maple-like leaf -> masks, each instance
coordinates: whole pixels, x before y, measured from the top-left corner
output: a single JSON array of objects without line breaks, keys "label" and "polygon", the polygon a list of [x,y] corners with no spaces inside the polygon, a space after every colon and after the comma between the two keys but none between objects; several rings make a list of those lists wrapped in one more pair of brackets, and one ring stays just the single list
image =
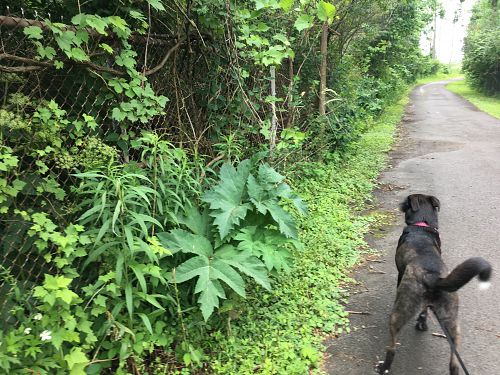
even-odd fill
[{"label": "maple-like leaf", "polygon": [[182,229],[175,229],[167,233],[163,232],[157,233],[157,236],[162,246],[174,253],[181,251],[184,253],[192,253],[200,255],[210,256],[213,250],[211,242],[203,235],[194,234]]},{"label": "maple-like leaf", "polygon": [[280,204],[282,198],[287,198],[296,206],[299,212],[304,212],[305,209],[301,202],[300,198],[292,193],[288,185],[283,182],[284,177],[277,172],[267,164],[264,164],[259,167],[257,178],[250,174],[247,179],[247,184],[248,194],[251,201],[259,212],[264,215],[269,213],[277,224],[281,232],[290,238],[297,239],[298,233],[294,218]]},{"label": "maple-like leaf", "polygon": [[179,223],[184,225],[191,230],[194,234],[208,236],[210,229],[210,218],[208,214],[208,209],[204,209],[201,213],[197,207],[192,206],[185,210],[184,215],[180,215],[177,219],[178,219]]},{"label": "maple-like leaf", "polygon": [[236,268],[248,276],[252,277],[255,281],[266,289],[270,290],[271,288],[266,268],[262,262],[257,257],[253,255],[251,251],[238,249],[231,245],[225,245],[216,251],[216,257],[222,262],[224,262]]},{"label": "maple-like leaf", "polygon": [[205,320],[207,320],[213,312],[219,305],[219,301],[226,298],[223,284],[239,295],[245,298],[245,282],[239,272],[248,275],[265,288],[270,290],[270,285],[267,275],[267,271],[263,263],[249,252],[240,251],[228,244],[222,246],[214,251],[208,239],[200,235],[196,235],[180,229],[176,229],[164,234],[158,234],[163,246],[174,251],[180,251],[184,253],[192,253],[197,255],[179,265],[172,273],[172,282],[182,283],[196,278],[195,294],[199,294],[198,301]]},{"label": "maple-like leaf", "polygon": [[246,201],[246,182],[250,172],[250,160],[245,160],[239,164],[237,169],[228,163],[222,166],[220,173],[220,182],[201,197],[204,202],[208,203],[211,211],[209,215],[215,218],[214,223],[217,227],[219,232],[220,238],[224,239],[236,225],[239,225],[241,220],[245,219],[248,210],[252,208],[251,204]]},{"label": "maple-like leaf", "polygon": [[219,259],[202,255],[198,255],[181,264],[175,271],[175,281],[181,283],[197,277],[195,289],[195,293],[201,293],[198,300],[205,320],[207,320],[213,312],[219,305],[219,299],[225,298],[225,294],[220,282],[222,281],[242,297],[245,297],[244,280],[236,270],[230,265]]},{"label": "maple-like leaf", "polygon": [[262,259],[268,271],[275,270],[279,272],[283,271],[287,272],[290,270],[291,254],[285,245],[291,244],[300,249],[300,243],[286,238],[286,236],[275,230],[265,228],[247,227],[241,230],[239,234],[235,236],[236,240],[240,241],[238,245],[239,250],[248,252]]}]

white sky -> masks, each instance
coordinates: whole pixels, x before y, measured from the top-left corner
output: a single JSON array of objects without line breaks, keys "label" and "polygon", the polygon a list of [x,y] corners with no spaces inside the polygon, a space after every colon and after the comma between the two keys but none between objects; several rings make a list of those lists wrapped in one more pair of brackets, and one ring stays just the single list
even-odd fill
[{"label": "white sky", "polygon": [[[478,0],[466,0],[462,3],[458,0],[440,0],[445,10],[445,16],[442,20],[438,17],[437,21],[436,48],[437,59],[443,63],[452,63],[461,62],[463,55],[462,49],[463,45],[463,39],[466,33],[467,26],[469,22],[472,7]],[[430,45],[428,38],[433,38],[430,33],[428,36],[423,35],[421,39],[421,46],[424,53],[429,53]],[[461,8],[457,22],[453,23],[454,15]]]}]

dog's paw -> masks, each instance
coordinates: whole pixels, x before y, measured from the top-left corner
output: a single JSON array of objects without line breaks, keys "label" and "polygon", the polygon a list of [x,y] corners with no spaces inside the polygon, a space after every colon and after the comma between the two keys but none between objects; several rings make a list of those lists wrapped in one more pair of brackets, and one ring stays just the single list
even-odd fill
[{"label": "dog's paw", "polygon": [[423,332],[428,330],[428,327],[426,322],[424,321],[417,321],[416,325],[415,326],[416,330],[421,331]]},{"label": "dog's paw", "polygon": [[389,369],[386,369],[384,365],[384,361],[380,361],[376,364],[375,369],[375,371],[379,374],[389,374]]}]

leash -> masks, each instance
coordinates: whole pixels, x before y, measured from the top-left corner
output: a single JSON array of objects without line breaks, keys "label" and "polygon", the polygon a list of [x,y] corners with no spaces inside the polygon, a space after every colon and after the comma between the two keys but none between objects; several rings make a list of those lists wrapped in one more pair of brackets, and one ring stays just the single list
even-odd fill
[{"label": "leash", "polygon": [[439,323],[441,327],[441,328],[445,335],[448,341],[453,353],[455,354],[462,368],[465,373],[465,375],[470,375],[470,374],[465,366],[465,365],[457,350],[456,346],[447,329],[443,323],[441,321],[434,310],[432,306],[430,307]]}]

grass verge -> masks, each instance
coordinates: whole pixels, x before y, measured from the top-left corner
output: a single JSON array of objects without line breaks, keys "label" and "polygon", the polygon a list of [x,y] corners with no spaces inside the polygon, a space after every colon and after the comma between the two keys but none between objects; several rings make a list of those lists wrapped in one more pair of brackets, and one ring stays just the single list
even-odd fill
[{"label": "grass verge", "polygon": [[462,78],[464,76],[461,72],[461,66],[458,64],[453,64],[455,65],[448,66],[446,70],[444,71],[441,70],[437,73],[431,76],[427,76],[419,79],[416,84],[425,84],[433,82],[445,80],[458,78]]},{"label": "grass verge", "polygon": [[447,89],[463,97],[467,100],[473,104],[479,109],[495,117],[500,119],[500,96],[493,97],[484,95],[468,85],[466,81],[462,80],[463,81],[457,81],[450,83],[446,86]]},{"label": "grass verge", "polygon": [[293,182],[294,187],[308,203],[310,212],[301,222],[301,237],[306,247],[296,257],[297,261],[290,273],[279,278],[272,293],[260,292],[257,288],[251,297],[234,305],[227,328],[214,330],[211,336],[210,347],[204,349],[216,354],[211,357],[209,367],[218,374],[305,374],[318,372],[322,356],[322,342],[326,334],[336,334],[349,329],[349,323],[343,305],[346,295],[341,284],[348,279],[348,272],[368,247],[363,239],[372,218],[358,214],[371,196],[375,180],[383,166],[392,143],[395,127],[402,117],[407,100],[405,94],[405,99],[387,109],[381,117],[369,126],[369,130],[357,142],[352,145],[342,160],[334,157],[323,163],[311,163],[298,165]]}]

